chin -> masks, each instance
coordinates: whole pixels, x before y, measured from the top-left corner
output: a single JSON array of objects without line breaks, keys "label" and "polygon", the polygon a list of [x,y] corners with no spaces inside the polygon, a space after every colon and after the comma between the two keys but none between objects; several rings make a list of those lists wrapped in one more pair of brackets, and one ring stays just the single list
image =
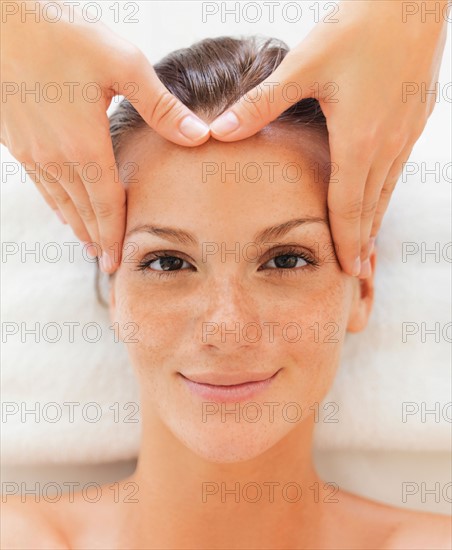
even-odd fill
[{"label": "chin", "polygon": [[265,453],[272,445],[255,443],[250,445],[244,436],[243,441],[224,441],[214,444],[210,441],[194,441],[185,439],[181,442],[199,457],[208,462],[228,464],[242,462],[253,459]]},{"label": "chin", "polygon": [[241,462],[253,459],[263,454],[281,440],[295,426],[287,423],[270,422],[259,422],[255,423],[243,422],[235,422],[233,419],[227,422],[218,422],[191,424],[178,422],[177,427],[168,425],[174,436],[186,447],[198,456],[209,462],[220,463],[230,463]]}]

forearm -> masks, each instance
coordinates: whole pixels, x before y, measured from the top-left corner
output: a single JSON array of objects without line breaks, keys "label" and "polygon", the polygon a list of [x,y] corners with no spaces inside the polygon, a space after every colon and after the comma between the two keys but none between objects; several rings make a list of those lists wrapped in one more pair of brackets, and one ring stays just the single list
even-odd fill
[{"label": "forearm", "polygon": [[[388,17],[396,16],[396,21],[405,24],[423,26],[426,31],[435,27],[443,28],[447,22],[452,22],[452,0],[341,0],[339,4],[340,9],[338,14],[340,23],[340,13],[347,13],[347,17],[355,15],[357,20],[359,19],[362,24],[372,23],[374,18],[379,17],[385,13],[388,13]],[[368,13],[370,18],[363,18],[363,13]]]},{"label": "forearm", "polygon": [[360,30],[368,33],[368,40],[379,41],[374,46],[387,51],[387,55],[397,55],[396,51],[389,49],[397,44],[397,47],[409,51],[414,49],[423,51],[425,59],[434,60],[436,56],[441,54],[447,31],[447,23],[452,21],[452,0],[343,0],[339,3],[338,22],[338,28],[343,23],[345,32],[354,35],[360,35]]}]

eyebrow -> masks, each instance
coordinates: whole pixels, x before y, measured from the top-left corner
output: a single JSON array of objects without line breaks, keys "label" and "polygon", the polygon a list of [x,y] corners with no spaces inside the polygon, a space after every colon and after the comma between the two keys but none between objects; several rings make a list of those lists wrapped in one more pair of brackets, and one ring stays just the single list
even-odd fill
[{"label": "eyebrow", "polygon": [[[329,227],[327,220],[319,217],[304,217],[290,220],[281,224],[271,226],[261,231],[256,234],[253,242],[257,244],[263,244],[270,241],[279,239],[285,236],[289,232],[295,228],[302,225],[314,223],[321,223]],[[179,228],[163,226],[156,226],[147,224],[143,224],[132,229],[126,234],[125,239],[134,233],[145,232],[160,237],[172,242],[177,242],[183,244],[191,244],[195,246],[199,244],[195,236],[188,232]]]}]

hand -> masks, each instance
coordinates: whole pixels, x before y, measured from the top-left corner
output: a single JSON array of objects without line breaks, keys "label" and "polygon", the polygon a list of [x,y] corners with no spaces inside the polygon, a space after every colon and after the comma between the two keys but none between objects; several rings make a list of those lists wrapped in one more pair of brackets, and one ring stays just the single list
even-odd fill
[{"label": "hand", "polygon": [[[332,166],[338,169],[330,180],[328,192],[329,218],[337,255],[343,270],[352,275],[368,276],[371,271],[369,255],[398,178],[435,105],[436,94],[403,96],[404,85],[432,90],[437,80],[446,34],[445,18],[435,23],[435,16],[407,15],[402,19],[403,2],[398,0],[376,2],[358,1],[339,3],[338,23],[319,23],[299,46],[290,51],[271,76],[247,94],[210,125],[212,137],[224,141],[235,141],[253,135],[298,101],[306,97],[317,97],[327,121]],[[301,94],[289,101],[284,86],[290,83],[298,83]],[[443,15],[446,2],[440,2]],[[293,84],[289,96],[295,95]]]},{"label": "hand", "polygon": [[[165,88],[142,52],[100,23],[86,22],[78,11],[74,10],[74,19],[70,23],[68,6],[61,3],[63,18],[55,23],[42,16],[37,24],[34,15],[27,15],[21,23],[21,10],[35,8],[37,2],[17,2],[17,13],[10,15],[1,1],[3,12],[2,35],[2,116],[0,141],[25,168],[48,204],[69,223],[79,240],[100,244],[91,248],[91,252],[101,255],[100,265],[105,272],[113,272],[119,265],[125,228],[126,196],[118,175],[109,130],[109,121],[106,111],[115,95],[125,95],[147,123],[158,133],[172,142],[186,146],[196,146],[209,139],[209,128]],[[36,95],[24,91],[36,89]],[[8,2],[9,10],[15,4]]]}]

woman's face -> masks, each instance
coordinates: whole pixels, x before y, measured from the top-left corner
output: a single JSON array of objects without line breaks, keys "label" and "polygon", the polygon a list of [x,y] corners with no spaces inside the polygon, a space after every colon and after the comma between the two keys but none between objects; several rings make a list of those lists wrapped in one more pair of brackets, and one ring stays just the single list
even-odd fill
[{"label": "woman's face", "polygon": [[[111,290],[111,316],[118,323],[140,383],[143,415],[156,414],[172,433],[189,448],[210,461],[229,462],[250,459],[269,449],[303,421],[324,398],[333,380],[346,330],[359,331],[365,326],[372,302],[372,278],[362,281],[344,274],[335,257],[327,218],[328,154],[327,138],[311,131],[273,126],[248,139],[230,144],[211,140],[196,149],[177,146],[146,130],[130,138],[120,154],[121,175],[127,186],[128,199],[126,236],[122,263],[113,280]],[[263,379],[270,381],[235,387],[231,386]]]}]

